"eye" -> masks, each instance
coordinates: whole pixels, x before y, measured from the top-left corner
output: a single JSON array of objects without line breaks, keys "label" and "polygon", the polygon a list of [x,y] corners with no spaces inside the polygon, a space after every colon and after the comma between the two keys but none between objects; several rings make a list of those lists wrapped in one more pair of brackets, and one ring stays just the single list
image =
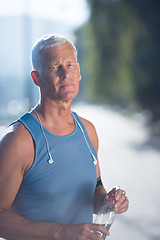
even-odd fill
[{"label": "eye", "polygon": [[53,71],[57,69],[58,69],[58,65],[54,65],[56,66],[50,66],[48,69],[49,71]]},{"label": "eye", "polygon": [[68,63],[68,67],[73,67],[75,65],[72,63]]},{"label": "eye", "polygon": [[55,70],[59,68],[59,66],[57,65],[53,66],[52,65],[52,70]]}]

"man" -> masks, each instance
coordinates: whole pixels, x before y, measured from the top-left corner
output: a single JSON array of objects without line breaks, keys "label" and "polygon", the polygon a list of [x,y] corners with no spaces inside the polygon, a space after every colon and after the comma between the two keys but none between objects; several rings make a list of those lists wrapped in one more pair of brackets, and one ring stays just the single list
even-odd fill
[{"label": "man", "polygon": [[[77,53],[73,44],[65,38],[57,35],[52,34],[41,38],[34,46],[32,50],[32,59],[33,71],[30,73],[34,82],[39,88],[41,97],[38,105],[10,126],[6,134],[2,139],[0,145],[0,236],[9,239],[24,240],[37,239],[78,240],[85,239],[98,240],[102,239],[97,232],[99,231],[106,235],[110,234],[103,226],[92,223],[93,206],[95,211],[100,207],[106,193],[104,188],[100,179],[100,171],[97,158],[98,148],[98,139],[95,128],[88,120],[81,118],[75,113],[71,112],[72,99],[78,94],[79,88],[79,82],[81,78],[79,65],[77,62]],[[116,197],[115,212],[120,213],[125,212],[128,208],[128,199],[126,198],[125,191],[118,189]],[[98,184],[96,188],[97,180],[98,178]]]}]

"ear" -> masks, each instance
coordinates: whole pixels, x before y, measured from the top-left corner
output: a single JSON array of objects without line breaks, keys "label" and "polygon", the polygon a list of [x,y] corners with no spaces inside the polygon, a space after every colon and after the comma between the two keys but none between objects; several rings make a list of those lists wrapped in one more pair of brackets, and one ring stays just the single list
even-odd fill
[{"label": "ear", "polygon": [[40,86],[39,79],[39,73],[38,72],[34,70],[34,71],[31,72],[31,76],[33,80],[33,82],[36,84],[34,85]]},{"label": "ear", "polygon": [[79,63],[77,63],[79,71],[79,82],[81,80],[80,67]]}]

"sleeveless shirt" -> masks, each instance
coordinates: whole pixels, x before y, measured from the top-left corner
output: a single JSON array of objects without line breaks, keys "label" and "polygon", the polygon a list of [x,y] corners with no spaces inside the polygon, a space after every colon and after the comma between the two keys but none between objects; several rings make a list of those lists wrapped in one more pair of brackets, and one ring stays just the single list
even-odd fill
[{"label": "sleeveless shirt", "polygon": [[[92,223],[93,209],[93,203],[95,187],[97,182],[96,171],[96,166],[92,163],[93,159],[84,138],[82,131],[76,121],[74,119],[75,125],[75,129],[71,134],[64,136],[55,135],[43,127],[44,132],[47,139],[52,157],[54,161],[52,165],[48,163],[49,156],[47,150],[46,142],[41,127],[40,122],[30,113],[25,113],[19,120],[30,133],[35,143],[35,155],[33,163],[30,169],[24,176],[20,188],[12,205],[10,210],[29,219],[36,220],[41,220],[54,222],[62,224],[74,224],[86,222]],[[88,136],[87,131],[83,123],[76,113],[73,113],[83,129],[84,133],[90,148],[96,157],[96,153],[92,144]]]}]

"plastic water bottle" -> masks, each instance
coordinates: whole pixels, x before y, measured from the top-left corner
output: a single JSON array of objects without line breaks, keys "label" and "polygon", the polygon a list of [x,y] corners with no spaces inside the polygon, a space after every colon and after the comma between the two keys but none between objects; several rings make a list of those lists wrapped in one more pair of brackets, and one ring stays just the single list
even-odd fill
[{"label": "plastic water bottle", "polygon": [[[100,209],[96,216],[94,223],[96,224],[100,224],[106,228],[109,232],[109,230],[114,220],[116,215],[114,209],[114,205],[116,201],[115,199],[115,195],[117,190],[116,188],[113,188],[105,197],[103,206]],[[102,239],[106,239],[106,236],[104,235],[105,234],[99,233],[102,238]],[[108,194],[108,199],[106,199],[106,197]]]}]

